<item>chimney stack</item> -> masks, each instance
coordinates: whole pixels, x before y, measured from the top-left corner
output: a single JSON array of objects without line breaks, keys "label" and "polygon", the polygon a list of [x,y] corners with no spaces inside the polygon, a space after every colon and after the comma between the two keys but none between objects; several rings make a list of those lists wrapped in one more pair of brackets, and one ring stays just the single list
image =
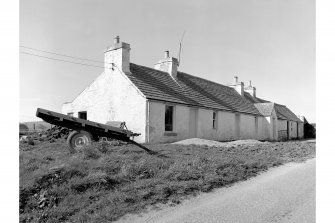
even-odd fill
[{"label": "chimney stack", "polygon": [[121,37],[117,36],[114,39],[114,45],[110,47],[107,48],[105,52],[105,61],[104,59],[106,69],[104,70],[106,71],[110,71],[110,68],[113,68],[112,64],[114,64],[117,68],[115,69],[118,69],[123,72],[126,73],[130,72],[130,44],[122,42],[120,42],[120,38]]},{"label": "chimney stack", "polygon": [[238,76],[234,76],[234,83],[228,84],[228,86],[233,88],[242,96],[244,96],[244,83],[242,82],[238,82]]},{"label": "chimney stack", "polygon": [[154,65],[154,69],[169,73],[172,78],[176,80],[177,78],[178,65],[178,61],[176,58],[172,57],[170,57],[169,52],[170,51],[165,51],[164,54],[164,59],[163,59],[159,61],[155,64]]},{"label": "chimney stack", "polygon": [[249,86],[244,89],[244,91],[248,92],[252,97],[256,97],[256,88],[254,87],[252,87],[251,83],[251,79],[249,82]]}]

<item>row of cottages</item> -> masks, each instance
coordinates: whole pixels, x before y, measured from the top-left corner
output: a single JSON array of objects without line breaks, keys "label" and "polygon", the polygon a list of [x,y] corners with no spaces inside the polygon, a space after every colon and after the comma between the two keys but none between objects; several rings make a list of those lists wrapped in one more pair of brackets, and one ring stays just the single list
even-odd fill
[{"label": "row of cottages", "polygon": [[119,37],[115,37],[113,46],[106,49],[104,56],[106,67],[102,74],[71,102],[63,104],[62,113],[89,120],[104,123],[111,121],[125,121],[128,129],[141,134],[136,140],[140,143],[156,143],[171,142],[189,138],[200,138],[224,141],[242,139],[277,140],[303,138],[303,122],[285,106],[262,99],[256,97],[256,88],[251,86],[251,82],[247,87],[235,77],[235,81],[227,86],[178,71],[178,59],[169,56],[169,52],[165,51],[165,57],[156,63],[152,68],[130,63],[130,45],[119,41]]}]

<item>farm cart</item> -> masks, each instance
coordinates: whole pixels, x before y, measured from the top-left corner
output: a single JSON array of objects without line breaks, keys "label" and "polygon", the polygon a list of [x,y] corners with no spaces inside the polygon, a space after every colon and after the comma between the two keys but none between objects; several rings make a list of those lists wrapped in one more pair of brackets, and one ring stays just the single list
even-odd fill
[{"label": "farm cart", "polygon": [[70,153],[75,153],[79,149],[86,145],[90,145],[92,141],[98,141],[100,137],[103,137],[115,139],[122,141],[131,143],[141,148],[150,153],[154,153],[144,146],[134,141],[133,138],[140,135],[139,133],[134,133],[129,130],[121,128],[124,127],[124,122],[120,128],[87,120],[74,117],[55,112],[40,108],[38,108],[36,112],[36,116],[51,124],[68,128],[73,130],[69,135],[67,139],[67,143],[69,147]]}]

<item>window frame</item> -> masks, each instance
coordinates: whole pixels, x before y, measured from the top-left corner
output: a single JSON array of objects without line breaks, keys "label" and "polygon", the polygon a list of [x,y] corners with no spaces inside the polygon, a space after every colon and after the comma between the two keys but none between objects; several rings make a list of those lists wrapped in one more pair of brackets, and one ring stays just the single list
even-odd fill
[{"label": "window frame", "polygon": [[[165,108],[164,121],[164,132],[168,132],[169,133],[174,132],[175,124],[175,105],[169,104],[165,104]],[[171,125],[171,130],[167,130],[166,115],[167,109],[168,107],[172,107],[172,108],[171,112],[172,110],[171,124],[168,125]]]},{"label": "window frame", "polygon": [[215,111],[215,109],[212,113],[212,129],[213,129],[217,130],[218,128],[218,111]]}]

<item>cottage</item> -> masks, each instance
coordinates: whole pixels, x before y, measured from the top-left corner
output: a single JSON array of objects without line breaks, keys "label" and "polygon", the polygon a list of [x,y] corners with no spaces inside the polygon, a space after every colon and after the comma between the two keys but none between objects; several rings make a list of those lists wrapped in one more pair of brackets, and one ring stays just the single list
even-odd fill
[{"label": "cottage", "polygon": [[170,56],[168,51],[165,52],[164,58],[159,61],[151,68],[135,64],[130,62],[130,45],[121,41],[116,37],[113,46],[105,50],[105,71],[71,102],[63,104],[62,113],[98,122],[105,123],[112,121],[125,121],[128,128],[142,135],[136,139],[141,143],[157,143],[170,142],[194,137],[224,141],[242,139],[279,140],[297,138],[303,138],[303,122],[285,106],[256,97],[256,88],[249,83],[247,87],[235,77],[234,82],[226,85],[220,84],[178,71],[178,60]]}]

